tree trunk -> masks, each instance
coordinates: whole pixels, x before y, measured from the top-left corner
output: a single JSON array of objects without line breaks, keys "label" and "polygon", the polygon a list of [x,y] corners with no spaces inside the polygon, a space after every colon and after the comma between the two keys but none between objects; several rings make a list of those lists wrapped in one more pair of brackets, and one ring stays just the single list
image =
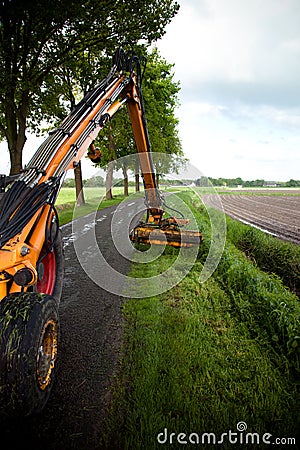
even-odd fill
[{"label": "tree trunk", "polygon": [[159,174],[156,174],[156,180],[157,188],[159,188],[160,179],[159,178]]},{"label": "tree trunk", "polygon": [[109,142],[109,147],[110,161],[108,164],[107,172],[106,177],[106,199],[109,199],[108,200],[113,198],[112,192],[113,174],[114,167],[115,151],[115,145],[113,137],[112,130],[111,126],[110,125]]},{"label": "tree trunk", "polygon": [[7,127],[4,134],[5,134],[7,140],[10,157],[11,166],[10,171],[10,175],[19,174],[23,168],[22,159],[23,149],[27,138],[25,133],[26,129],[27,99],[28,98],[24,98],[22,107],[17,111],[12,103],[11,99],[8,99],[6,103],[6,121]]},{"label": "tree trunk", "polygon": [[128,181],[127,166],[124,164],[122,164],[122,169],[124,181],[124,193],[123,191],[124,196],[129,196]]},{"label": "tree trunk", "polygon": [[140,190],[140,177],[139,173],[136,173],[135,176],[135,192],[139,192]]},{"label": "tree trunk", "polygon": [[83,187],[82,173],[81,166],[81,161],[79,161],[76,166],[74,170],[75,183],[76,195],[76,206],[81,206],[85,204],[85,200],[84,196]]},{"label": "tree trunk", "polygon": [[112,193],[112,186],[113,176],[114,164],[114,160],[113,160],[109,162],[108,165],[106,176],[106,199],[108,200],[113,198]]},{"label": "tree trunk", "polygon": [[11,175],[19,174],[21,171],[23,167],[22,162],[22,157],[23,149],[25,142],[24,140],[23,146],[19,146],[15,143],[9,144],[10,162],[11,163],[10,174]]},{"label": "tree trunk", "polygon": [[[81,161],[79,160],[76,164],[74,168],[75,189],[76,193],[76,207],[81,206],[85,204],[85,200],[84,196],[83,185],[82,172]],[[68,86],[69,90],[70,108],[71,112],[74,109],[75,105],[75,98],[73,94],[69,73],[66,74],[67,78]]]},{"label": "tree trunk", "polygon": [[136,157],[135,164],[135,191],[138,192],[140,191],[140,187],[139,182],[140,182],[139,169],[140,169],[139,165],[139,161],[138,157]]}]

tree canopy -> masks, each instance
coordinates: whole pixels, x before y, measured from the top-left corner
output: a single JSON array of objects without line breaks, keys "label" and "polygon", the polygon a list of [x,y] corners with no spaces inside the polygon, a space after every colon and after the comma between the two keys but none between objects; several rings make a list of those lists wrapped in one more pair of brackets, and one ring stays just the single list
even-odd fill
[{"label": "tree canopy", "polygon": [[57,99],[58,74],[62,67],[71,67],[75,59],[80,58],[86,49],[92,49],[103,55],[113,54],[116,47],[126,40],[135,43],[142,39],[148,44],[163,36],[165,27],[176,13],[179,7],[176,0],[84,0],[2,0],[0,4],[0,60],[1,64],[0,83],[0,134],[7,140],[11,158],[11,173],[18,173],[22,167],[22,152],[26,137],[25,131],[28,126],[34,127],[40,123],[41,118],[46,119],[53,116],[53,108],[60,108]]}]

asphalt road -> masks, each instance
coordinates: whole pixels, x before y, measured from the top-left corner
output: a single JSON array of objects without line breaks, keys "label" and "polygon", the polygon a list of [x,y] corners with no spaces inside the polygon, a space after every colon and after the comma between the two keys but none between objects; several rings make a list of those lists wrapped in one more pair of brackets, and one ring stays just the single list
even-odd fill
[{"label": "asphalt road", "polygon": [[[65,259],[66,263],[63,295],[60,306],[61,340],[60,344],[58,373],[48,402],[43,412],[37,416],[26,418],[22,420],[0,421],[1,439],[1,448],[12,450],[19,448],[27,448],[34,450],[98,449],[107,407],[111,395],[109,390],[119,366],[120,347],[122,342],[123,323],[121,309],[124,298],[106,291],[93,282],[81,267],[74,250],[75,235],[70,224],[62,228],[65,247]],[[112,262],[115,269],[121,273],[126,274],[130,268],[130,262],[116,251],[111,239],[110,222],[113,216],[114,206],[99,212],[96,221],[87,216],[79,226],[83,233],[92,228],[96,231],[97,240],[106,259]],[[90,267],[97,263],[95,253],[90,260]]]}]

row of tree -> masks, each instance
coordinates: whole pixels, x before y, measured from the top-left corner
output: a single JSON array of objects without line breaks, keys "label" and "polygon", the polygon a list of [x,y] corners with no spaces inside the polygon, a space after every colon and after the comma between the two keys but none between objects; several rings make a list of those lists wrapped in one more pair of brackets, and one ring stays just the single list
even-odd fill
[{"label": "row of tree", "polygon": [[[71,0],[2,0],[0,4],[0,131],[1,137],[7,141],[11,163],[11,174],[19,173],[22,168],[22,154],[28,131],[40,134],[59,123],[82,97],[106,75],[111,65],[111,58],[116,48],[126,41],[148,57],[148,62],[144,77],[144,93],[152,151],[175,153],[180,159],[182,152],[177,130],[177,120],[174,113],[179,85],[173,81],[172,66],[162,59],[156,50],[149,52],[149,46],[164,34],[166,25],[170,22],[179,9],[178,3],[174,0],[137,0],[130,2],[119,0],[87,0],[83,1]],[[103,152],[103,164],[109,164],[112,160],[136,151],[134,145],[131,129],[126,114],[120,113],[110,125],[97,144]],[[127,168],[121,167],[125,177]],[[143,46],[137,44],[143,41]]]},{"label": "row of tree", "polygon": [[210,185],[216,186],[233,187],[241,186],[244,187],[300,187],[300,180],[291,179],[285,182],[275,181],[267,181],[263,179],[249,180],[244,181],[241,177],[233,178],[215,178],[203,176],[195,181],[196,186],[206,187]]},{"label": "row of tree", "polygon": [[[87,188],[92,188],[105,187],[106,185],[106,180],[101,176],[97,175],[92,177],[87,180],[83,180],[83,185],[89,187]],[[63,187],[70,188],[74,188],[76,187],[74,178],[66,178],[63,183]],[[123,178],[117,178],[113,177],[112,185],[115,186],[121,186],[125,187],[125,183]],[[132,187],[136,187],[136,182],[132,180],[129,180],[127,185]],[[139,191],[139,188],[135,189]]]}]

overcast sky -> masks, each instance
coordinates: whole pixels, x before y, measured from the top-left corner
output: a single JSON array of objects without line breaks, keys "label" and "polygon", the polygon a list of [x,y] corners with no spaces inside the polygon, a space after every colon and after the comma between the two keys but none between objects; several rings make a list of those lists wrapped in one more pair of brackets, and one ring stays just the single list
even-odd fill
[{"label": "overcast sky", "polygon": [[[158,44],[159,51],[170,63],[174,63],[174,79],[181,82],[180,101],[181,105],[176,114],[180,121],[179,130],[184,152],[194,166],[205,175],[213,177],[241,177],[246,180],[261,178],[271,181],[278,180],[300,179],[300,0],[179,0],[181,7],[178,14],[167,28],[167,32]],[[0,152],[0,172],[8,174],[9,168],[8,152]],[[25,163],[40,141],[29,138],[25,148]],[[84,178],[91,174],[89,161],[84,160]]]},{"label": "overcast sky", "polygon": [[178,14],[167,28],[167,32],[158,45],[161,54],[170,62],[175,63],[175,80],[180,80],[181,85],[180,100],[181,105],[177,113],[180,123],[179,129],[184,151],[194,165],[207,176],[218,177],[241,177],[246,180],[260,178],[267,180],[279,180],[300,179],[300,0],[179,0],[181,7]]}]

